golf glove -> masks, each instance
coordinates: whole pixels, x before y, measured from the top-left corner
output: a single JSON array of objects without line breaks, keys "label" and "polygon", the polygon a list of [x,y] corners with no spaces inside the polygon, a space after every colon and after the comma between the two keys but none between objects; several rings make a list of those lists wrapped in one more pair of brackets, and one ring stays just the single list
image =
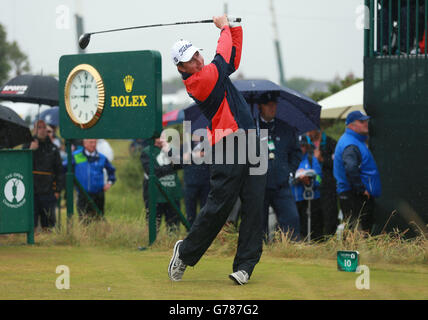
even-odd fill
[{"label": "golf glove", "polygon": [[171,164],[171,160],[170,159],[165,152],[161,151],[157,157],[156,156],[157,163],[158,161],[159,166],[162,166]]},{"label": "golf glove", "polygon": [[240,22],[235,22],[236,17],[234,16],[228,16],[228,19],[229,25],[231,28],[241,26]]}]

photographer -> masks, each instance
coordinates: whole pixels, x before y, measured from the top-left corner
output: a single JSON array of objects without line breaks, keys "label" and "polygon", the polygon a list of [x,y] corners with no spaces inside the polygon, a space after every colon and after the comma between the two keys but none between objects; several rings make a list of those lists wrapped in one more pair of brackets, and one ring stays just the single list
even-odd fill
[{"label": "photographer", "polygon": [[[311,240],[320,240],[323,235],[323,221],[320,197],[320,188],[322,173],[321,166],[314,154],[313,147],[306,136],[300,136],[299,139],[301,149],[303,157],[297,170],[292,188],[300,218],[300,234],[303,239],[308,236],[308,212],[310,212],[310,222]],[[310,200],[310,208],[308,208],[309,204]]]}]

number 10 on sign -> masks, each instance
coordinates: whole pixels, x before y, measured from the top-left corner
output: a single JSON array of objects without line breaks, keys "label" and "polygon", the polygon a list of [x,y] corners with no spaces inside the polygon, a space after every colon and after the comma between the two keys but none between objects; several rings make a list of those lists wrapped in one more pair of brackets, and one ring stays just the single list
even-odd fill
[{"label": "number 10 on sign", "polygon": [[358,262],[359,252],[357,251],[338,251],[337,254],[337,267],[339,271],[352,272],[356,272],[358,266],[359,260]]}]

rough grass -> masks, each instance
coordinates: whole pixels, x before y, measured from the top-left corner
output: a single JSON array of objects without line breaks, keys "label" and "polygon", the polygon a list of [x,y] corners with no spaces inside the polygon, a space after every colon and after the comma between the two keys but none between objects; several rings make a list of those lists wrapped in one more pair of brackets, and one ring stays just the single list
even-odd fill
[{"label": "rough grass", "polygon": [[314,243],[300,242],[302,243],[295,243],[289,240],[286,235],[280,234],[276,236],[283,241],[274,242],[270,247],[270,252],[272,255],[283,256],[290,258],[295,258],[316,259],[321,258],[336,259],[337,251],[342,250],[354,250],[360,252],[360,260],[366,263],[374,263],[378,262],[396,264],[417,264],[428,265],[428,242],[424,236],[420,236],[414,239],[405,239],[402,234],[398,232],[373,236],[361,231],[348,229],[344,231],[343,239],[337,239],[337,237],[329,237],[325,241]]},{"label": "rough grass", "polygon": [[[332,236],[321,242],[293,242],[288,235],[277,232],[272,243],[264,245],[264,254],[274,257],[297,259],[327,259],[335,262],[337,250],[357,250],[360,254],[360,261],[367,263],[413,264],[428,265],[428,240],[422,235],[413,239],[405,239],[402,233],[398,232],[373,236],[361,231],[345,229],[342,239]],[[49,233],[36,233],[36,246],[60,246],[97,247],[113,249],[140,249],[148,247],[148,228],[145,218],[116,218],[92,223],[88,225],[81,223],[75,216],[68,228],[64,227],[60,230],[54,230]],[[233,257],[236,251],[238,233],[234,226],[226,226],[219,234],[210,248],[208,254],[215,255]],[[178,233],[167,233],[164,225],[162,225],[156,241],[151,247],[157,250],[169,251],[177,240],[185,237],[186,231],[182,226]],[[8,235],[0,238],[0,245],[15,245],[25,243],[25,235]]]}]

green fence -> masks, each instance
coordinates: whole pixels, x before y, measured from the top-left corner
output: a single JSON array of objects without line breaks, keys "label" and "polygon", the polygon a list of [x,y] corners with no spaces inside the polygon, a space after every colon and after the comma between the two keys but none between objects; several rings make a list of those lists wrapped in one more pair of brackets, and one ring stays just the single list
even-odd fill
[{"label": "green fence", "polygon": [[421,233],[427,233],[428,215],[428,168],[425,163],[428,156],[428,83],[428,62],[426,48],[428,41],[428,0],[365,0],[368,15],[364,38],[364,108],[371,117],[370,124],[370,146],[379,168],[382,186],[382,196],[378,199],[375,214],[375,232],[390,231],[396,228],[406,232],[406,236],[414,236]]},{"label": "green fence", "polygon": [[365,0],[366,11],[368,14],[365,33],[365,56],[372,57],[376,56],[387,57],[393,56],[406,57],[420,55],[427,59],[427,51],[422,46],[428,44],[428,33],[426,32],[428,23],[428,0]]}]

